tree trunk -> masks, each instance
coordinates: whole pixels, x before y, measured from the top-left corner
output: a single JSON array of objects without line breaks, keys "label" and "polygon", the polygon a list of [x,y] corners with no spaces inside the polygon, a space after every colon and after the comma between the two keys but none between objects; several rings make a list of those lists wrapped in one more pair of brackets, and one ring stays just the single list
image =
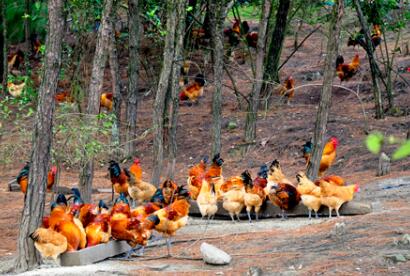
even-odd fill
[{"label": "tree trunk", "polygon": [[26,74],[29,74],[30,68],[30,61],[29,59],[32,53],[31,40],[30,22],[31,20],[31,0],[25,0],[25,13],[26,15],[24,19],[24,23],[25,41],[24,43],[25,51],[24,59],[25,67]]},{"label": "tree trunk", "polygon": [[214,82],[214,91],[212,101],[212,147],[211,154],[212,156],[221,151],[221,130],[222,108],[222,93],[223,71],[223,57],[224,53],[223,42],[223,34],[224,22],[226,17],[227,7],[227,1],[218,1],[208,0],[209,24],[211,30],[211,39],[213,51],[212,55],[214,64],[213,68]]},{"label": "tree trunk", "polygon": [[0,77],[2,81],[3,90],[3,94],[6,95],[7,87],[8,70],[7,55],[7,34],[6,13],[6,0],[0,0],[2,5],[1,10],[0,8],[1,19],[0,23],[2,23],[2,32],[1,36],[3,39],[0,50],[1,55],[0,59],[2,60],[1,70],[0,68],[1,75]]},{"label": "tree trunk", "polygon": [[[3,15],[4,11],[4,4],[5,0],[0,0],[0,50],[1,54],[0,61],[0,83],[3,85],[3,81],[4,74],[4,62],[8,63],[7,62],[7,60],[4,60],[3,51],[5,44],[5,39],[3,31],[4,25]],[[2,87],[2,92],[4,92],[4,86],[3,86]]]},{"label": "tree trunk", "polygon": [[175,61],[182,61],[183,59],[182,52],[183,54],[184,35],[186,15],[186,0],[179,0],[175,5],[178,12],[177,21],[177,26],[175,34],[175,43],[174,62],[172,68],[172,75],[170,80],[171,90],[171,94],[169,128],[168,164],[167,173],[167,178],[173,179],[175,170],[177,147],[177,137],[176,139],[177,131],[178,116],[179,104],[179,99],[178,95],[179,89],[179,82],[180,70],[181,64]]},{"label": "tree trunk", "polygon": [[[279,72],[278,70],[280,59],[282,49],[287,25],[287,18],[291,0],[280,0],[278,10],[276,16],[276,21],[274,30],[272,36],[271,42],[269,48],[268,55],[266,59],[266,66],[264,74],[264,81],[274,81],[278,83],[280,82],[279,77]],[[268,96],[265,91],[264,96]],[[265,89],[269,86],[265,85]]]},{"label": "tree trunk", "polygon": [[329,111],[331,102],[332,86],[335,73],[335,67],[334,63],[336,59],[338,48],[338,41],[340,33],[341,22],[344,11],[344,4],[343,0],[336,0],[332,12],[332,18],[329,25],[329,31],[325,62],[323,87],[321,93],[321,99],[316,119],[313,143],[313,153],[307,169],[307,176],[311,179],[316,179],[317,177],[323,150]]},{"label": "tree trunk", "polygon": [[379,73],[378,67],[376,61],[374,57],[374,49],[370,34],[368,27],[367,21],[362,12],[359,0],[353,0],[356,11],[360,21],[361,27],[364,32],[367,47],[365,47],[367,54],[369,60],[372,80],[373,88],[373,92],[375,104],[376,113],[375,115],[376,119],[380,119],[384,118],[382,99],[381,93],[378,80],[378,71]]},{"label": "tree trunk", "polygon": [[126,157],[131,157],[135,152],[136,145],[135,141],[136,137],[137,108],[138,102],[138,76],[140,56],[139,55],[140,31],[140,21],[138,4],[138,0],[129,0],[128,3],[129,8],[128,13],[129,42],[129,57],[128,80],[128,92],[127,96],[126,119],[126,124],[125,153]]},{"label": "tree trunk", "polygon": [[[104,0],[104,7],[101,25],[98,31],[96,47],[93,63],[92,72],[88,91],[87,114],[90,116],[86,119],[89,120],[94,119],[99,112],[100,98],[100,94],[102,89],[104,72],[107,56],[107,49],[109,44],[111,24],[110,19],[112,11],[113,0]],[[92,157],[89,158],[84,151],[84,156],[83,165],[80,172],[80,177],[79,188],[85,202],[90,202],[91,198],[93,177],[94,161]]]},{"label": "tree trunk", "polygon": [[48,172],[51,152],[53,115],[55,105],[54,96],[56,91],[61,62],[61,54],[64,25],[63,12],[64,0],[50,0],[48,3],[48,34],[46,42],[46,53],[44,61],[44,71],[41,84],[39,89],[39,93],[33,138],[33,146],[29,176],[29,182],[19,229],[19,237],[17,243],[18,255],[15,266],[16,271],[24,271],[32,268],[40,262],[41,258],[34,246],[33,242],[29,236],[40,224],[43,216],[45,201],[47,176]]},{"label": "tree trunk", "polygon": [[164,121],[165,99],[169,86],[172,69],[175,41],[176,21],[177,13],[172,2],[167,2],[167,20],[166,27],[167,33],[165,39],[165,45],[163,55],[163,62],[154,105],[153,122],[154,133],[153,150],[153,167],[151,183],[158,186],[163,165],[163,161],[164,145],[163,141],[164,137],[163,133],[164,125]]},{"label": "tree trunk", "polygon": [[260,20],[259,28],[257,46],[256,62],[255,75],[255,79],[249,101],[248,112],[246,117],[245,128],[245,140],[247,143],[251,143],[255,141],[256,135],[256,128],[257,114],[259,103],[259,98],[262,86],[264,67],[264,59],[266,51],[266,36],[267,28],[271,11],[271,0],[265,0],[262,9],[261,22]]},{"label": "tree trunk", "polygon": [[115,26],[114,19],[111,23],[111,40],[109,44],[109,61],[111,77],[113,98],[113,112],[115,115],[115,119],[113,123],[112,130],[112,140],[111,142],[114,148],[113,147],[112,157],[113,159],[122,157],[120,146],[121,142],[120,140],[121,120],[121,104],[122,100],[121,95],[121,81],[118,56],[117,48],[117,44],[115,36]]}]

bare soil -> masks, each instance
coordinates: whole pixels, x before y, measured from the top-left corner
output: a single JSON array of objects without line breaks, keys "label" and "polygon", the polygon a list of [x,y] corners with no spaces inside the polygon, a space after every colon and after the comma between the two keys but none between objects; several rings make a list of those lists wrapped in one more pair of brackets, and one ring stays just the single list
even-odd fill
[{"label": "bare soil", "polygon": [[[108,275],[117,274],[135,274],[154,275],[166,272],[190,274],[195,271],[201,274],[234,275],[247,272],[251,266],[260,267],[264,272],[279,275],[409,275],[410,261],[399,263],[391,263],[384,256],[391,253],[409,254],[410,250],[397,247],[392,243],[404,234],[410,234],[410,183],[398,188],[386,189],[375,175],[378,157],[368,152],[363,143],[367,133],[374,130],[403,139],[410,126],[410,89],[401,78],[395,80],[395,103],[404,112],[404,116],[390,116],[382,120],[375,120],[369,68],[364,50],[344,47],[340,51],[348,61],[358,52],[362,63],[360,71],[353,79],[341,84],[359,93],[360,102],[356,95],[341,88],[334,88],[328,126],[328,136],[337,136],[341,143],[337,153],[337,161],[328,172],[343,176],[350,183],[358,183],[363,189],[355,200],[373,203],[373,212],[368,215],[316,220],[310,221],[306,218],[293,218],[283,222],[277,219],[266,220],[250,225],[245,221],[234,225],[229,221],[214,221],[205,229],[204,223],[192,218],[191,225],[177,233],[175,240],[190,240],[176,243],[172,249],[174,255],[200,257],[199,248],[202,241],[212,243],[232,255],[234,259],[230,265],[219,267],[207,265],[201,261],[168,259],[146,261],[136,258],[132,262],[108,261],[85,267],[44,269],[31,272],[26,275],[66,275],[103,273]],[[305,166],[301,153],[301,146],[312,137],[320,95],[323,72],[324,53],[323,34],[315,33],[284,67],[281,73],[282,80],[290,74],[296,79],[296,86],[304,86],[296,91],[294,100],[288,105],[279,103],[277,98],[267,111],[262,111],[258,119],[256,145],[243,159],[239,154],[242,141],[245,113],[239,109],[234,92],[225,86],[223,93],[223,111],[222,156],[225,160],[224,176],[232,176],[249,168],[254,176],[260,164],[279,159],[286,174],[291,178]],[[199,105],[181,106],[180,110],[178,136],[178,153],[176,179],[178,183],[185,183],[187,168],[209,152],[211,145],[211,124],[210,107],[213,89],[212,74],[207,74],[208,84]],[[19,219],[23,204],[23,195],[18,192],[8,192],[7,184],[18,172],[23,165],[25,156],[15,163],[1,168],[0,189],[0,229],[2,240],[0,247],[0,255],[5,261],[15,254]],[[153,98],[152,93],[141,98],[138,113],[138,125],[140,135],[151,127]],[[137,149],[144,171],[144,177],[150,179],[152,135],[149,131],[147,136],[138,142]],[[250,68],[248,62],[244,65],[230,64],[235,68],[232,72],[242,93],[247,94],[251,90]],[[410,176],[410,158],[392,162],[390,177]],[[105,166],[96,171],[94,186],[104,188],[111,188]],[[61,185],[75,186],[78,178],[78,171],[71,169],[62,172]],[[166,253],[165,246],[146,249],[147,256],[159,256]],[[410,57],[399,54],[397,58],[398,67],[410,68]],[[283,53],[284,58],[293,50],[293,39],[288,36]],[[340,235],[333,234],[336,223],[345,223],[344,233]],[[110,200],[111,194],[96,194],[94,198]],[[238,128],[231,130],[226,127],[229,121],[237,122]],[[394,146],[386,146],[385,150],[389,155],[394,150]],[[410,73],[402,73],[401,76],[410,82]],[[402,41],[409,41],[409,33]],[[232,85],[226,76],[226,85]],[[310,81],[315,75],[320,77]],[[309,29],[302,31],[307,34]]]}]

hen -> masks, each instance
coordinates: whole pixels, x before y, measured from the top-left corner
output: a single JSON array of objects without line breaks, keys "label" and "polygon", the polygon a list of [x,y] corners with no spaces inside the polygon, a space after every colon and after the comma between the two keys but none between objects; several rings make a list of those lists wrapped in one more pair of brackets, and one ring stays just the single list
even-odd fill
[{"label": "hen", "polygon": [[[134,167],[134,172],[136,172],[139,177],[138,177],[133,173],[131,172],[132,166],[130,169],[130,177],[128,183],[128,192],[129,196],[133,199],[134,203],[136,201],[138,205],[144,204],[142,203],[149,200],[150,200],[155,193],[157,189],[155,186],[147,182],[142,181],[139,172]],[[134,164],[135,166],[135,161]]]},{"label": "hen", "polygon": [[279,183],[276,185],[272,186],[270,191],[268,195],[268,197],[273,204],[279,207],[282,211],[282,219],[286,219],[286,211],[293,209],[294,207],[298,205],[301,199],[300,193],[297,190],[294,186],[286,183]]},{"label": "hen", "polygon": [[344,63],[344,59],[342,55],[339,55],[336,60],[336,72],[341,82],[346,81],[350,79],[357,73],[360,66],[359,54],[356,54],[351,63]]},{"label": "hen", "polygon": [[87,247],[95,246],[101,243],[106,243],[110,240],[111,236],[110,214],[103,211],[106,207],[105,203],[101,200],[100,200],[98,208],[99,212],[88,224],[85,229],[87,240]]},{"label": "hen", "polygon": [[227,191],[223,193],[223,207],[229,214],[233,222],[235,222],[234,216],[236,216],[239,222],[240,220],[239,215],[245,205],[244,199],[245,195],[245,186],[251,184],[252,180],[248,171],[244,171],[239,177],[232,177],[225,183],[221,186],[221,191]]},{"label": "hen", "polygon": [[315,213],[316,218],[318,218],[318,212],[321,206],[321,188],[316,185],[311,181],[307,178],[307,177],[303,172],[299,172],[296,177],[298,182],[297,190],[301,194],[301,198],[302,204],[306,206],[308,208],[309,214],[309,219],[311,219],[311,215],[312,209]]},{"label": "hen", "polygon": [[111,111],[113,106],[113,93],[102,93],[100,97],[100,108],[103,107],[104,107],[109,111]]},{"label": "hen", "polygon": [[267,185],[264,190],[265,190],[265,194],[269,194],[272,186],[277,184],[278,183],[286,183],[292,185],[294,184],[287,178],[283,172],[280,164],[278,160],[276,159],[274,160],[273,160],[269,168],[268,177],[268,181]]},{"label": "hen", "polygon": [[51,229],[47,228],[40,227],[30,235],[34,242],[36,248],[44,259],[53,258],[51,259],[56,260],[58,256],[66,251],[68,247],[67,238],[63,235]]},{"label": "hen", "polygon": [[[266,164],[259,169],[258,176],[253,182],[249,181],[245,181],[245,185],[244,204],[245,204],[248,217],[250,223],[252,222],[250,213],[253,209],[255,213],[256,220],[258,220],[258,215],[262,205],[265,201],[266,195],[264,191],[264,186],[263,182],[267,183],[266,178],[267,180],[267,173],[268,169]],[[250,175],[249,176],[250,179]]]},{"label": "hen", "polygon": [[208,160],[208,156],[204,156],[199,163],[192,167],[189,171],[189,176],[187,180],[187,184],[188,190],[190,193],[192,200],[196,200],[199,193],[201,189],[202,182],[204,179],[206,171],[206,167]]},{"label": "hen", "polygon": [[187,86],[180,92],[179,97],[180,101],[185,101],[189,100],[192,103],[196,103],[198,102],[198,98],[203,96],[203,88],[205,84],[205,80],[203,75],[201,74],[197,74],[194,80],[194,82]]},{"label": "hen", "polygon": [[331,184],[325,181],[320,181],[321,195],[321,203],[329,208],[329,217],[331,217],[333,208],[336,212],[338,218],[339,216],[339,209],[344,203],[352,200],[354,196],[354,193],[359,192],[359,188],[358,184],[346,186],[339,186]]},{"label": "hen", "polygon": [[279,95],[282,97],[286,97],[287,99],[287,104],[291,103],[290,102],[290,100],[292,100],[294,96],[294,93],[295,81],[292,76],[289,76],[284,82],[279,91]]},{"label": "hen", "polygon": [[209,182],[205,180],[203,180],[199,194],[196,200],[199,209],[202,216],[202,218],[207,217],[208,217],[208,220],[214,217],[218,209],[217,204],[217,198],[215,190],[214,184]]}]

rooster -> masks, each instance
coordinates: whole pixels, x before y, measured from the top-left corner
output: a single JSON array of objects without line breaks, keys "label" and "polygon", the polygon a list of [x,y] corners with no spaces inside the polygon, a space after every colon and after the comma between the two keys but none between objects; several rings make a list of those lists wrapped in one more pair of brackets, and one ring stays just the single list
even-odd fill
[{"label": "rooster", "polygon": [[205,180],[214,185],[216,194],[218,199],[220,199],[222,195],[221,191],[221,187],[224,182],[224,179],[222,175],[222,167],[225,161],[221,158],[219,153],[218,153],[216,154],[215,154],[212,160],[212,163],[209,168],[205,175]]},{"label": "rooster", "polygon": [[[20,186],[21,191],[26,195],[28,183],[28,178],[30,166],[30,164],[28,161],[26,164],[19,173],[17,177],[17,182]],[[54,184],[57,171],[57,167],[56,166],[52,166],[47,175],[47,191],[51,191],[52,188]]]},{"label": "rooster", "polygon": [[147,182],[142,181],[142,171],[139,165],[139,161],[140,160],[136,159],[130,169],[128,185],[128,195],[132,198],[134,203],[136,201],[139,206],[144,202],[150,200],[155,193],[157,189],[155,186]]},{"label": "rooster", "polygon": [[277,184],[278,183],[285,183],[290,185],[294,185],[293,184],[285,175],[282,171],[281,166],[278,160],[274,159],[276,160],[273,160],[269,168],[268,177],[268,182],[264,190],[266,194],[269,194],[272,186]]},{"label": "rooster", "polygon": [[299,172],[296,177],[298,182],[297,190],[301,194],[301,198],[302,204],[306,206],[308,209],[309,215],[309,219],[311,219],[311,215],[312,209],[315,213],[316,218],[318,218],[318,212],[321,206],[321,188],[316,185],[312,181],[311,182],[303,172]]},{"label": "rooster", "polygon": [[189,176],[187,180],[187,186],[190,193],[192,200],[196,200],[199,193],[201,189],[202,182],[204,179],[206,171],[206,166],[208,161],[208,157],[206,156],[202,158],[200,162],[191,168],[188,173]]},{"label": "rooster", "polygon": [[264,185],[259,185],[263,182],[266,183],[268,167],[265,165],[261,167],[257,177],[254,182],[248,180],[245,184],[244,204],[245,204],[248,217],[250,223],[252,222],[250,213],[254,208],[255,216],[256,220],[258,220],[258,214],[264,201],[265,201],[266,195],[264,191]]},{"label": "rooster", "polygon": [[112,160],[109,163],[109,168],[108,168],[113,189],[113,193],[114,191],[119,194],[123,193],[128,196],[128,186],[129,186],[128,182],[130,175],[129,171],[126,169],[121,169],[119,165],[116,161]]},{"label": "rooster", "polygon": [[133,163],[130,167],[129,169],[130,173],[131,173],[135,176],[136,180],[141,180],[142,178],[142,169],[140,165],[140,160],[137,158],[135,158]]},{"label": "rooster", "polygon": [[179,97],[180,101],[188,101],[188,100],[193,103],[197,103],[198,102],[198,98],[203,96],[204,91],[203,89],[205,85],[205,80],[203,75],[201,74],[197,74],[194,80],[194,82],[187,86],[180,92]]},{"label": "rooster", "polygon": [[359,54],[356,54],[351,63],[344,63],[344,59],[342,55],[339,55],[336,60],[336,72],[341,82],[346,81],[350,79],[357,73],[360,66]]},{"label": "rooster", "polygon": [[268,197],[273,204],[279,207],[282,211],[282,219],[285,219],[287,216],[285,212],[292,209],[298,205],[301,199],[300,194],[294,186],[286,183],[278,183],[277,185],[273,185],[268,195]]},{"label": "rooster", "polygon": [[92,219],[90,223],[88,223],[85,229],[87,240],[87,247],[95,246],[101,243],[106,243],[110,240],[111,236],[110,214],[109,214],[103,210],[107,210],[107,207],[101,199],[98,206],[99,213]]},{"label": "rooster", "polygon": [[[334,163],[336,156],[336,151],[339,144],[339,140],[335,137],[331,137],[327,143],[325,145],[320,163],[319,172],[319,176],[322,176],[326,170],[328,170],[333,163]],[[310,142],[306,142],[306,143],[303,147],[302,152],[303,150],[303,155],[306,161],[306,166],[309,164],[313,148],[313,144]]]},{"label": "rooster", "polygon": [[244,171],[239,177],[232,177],[225,183],[221,186],[221,191],[227,191],[223,193],[223,207],[229,214],[233,222],[235,222],[234,216],[236,216],[239,222],[240,220],[239,215],[245,205],[245,186],[251,184],[252,180],[248,171]]},{"label": "rooster", "polygon": [[[353,36],[349,37],[348,41],[347,46],[351,46],[355,47],[356,45],[360,45],[363,49],[367,50],[367,45],[363,29],[358,33],[357,33]],[[380,45],[382,39],[381,36],[382,34],[380,29],[380,25],[373,25],[373,31],[371,35],[371,39],[373,47],[373,51],[375,51],[376,47]]]},{"label": "rooster", "polygon": [[103,107],[107,109],[109,111],[111,111],[113,106],[113,93],[102,93],[100,97],[100,108]]},{"label": "rooster", "polygon": [[287,99],[287,104],[291,103],[290,102],[290,100],[292,100],[294,96],[294,93],[295,81],[292,76],[289,76],[284,82],[279,91],[279,95],[282,97],[286,97]]},{"label": "rooster", "polygon": [[340,217],[339,212],[340,207],[346,202],[351,201],[353,198],[355,193],[360,191],[358,184],[346,186],[339,186],[331,184],[325,181],[320,181],[321,195],[321,203],[329,208],[329,218],[331,218],[333,209],[336,211],[337,217]]}]

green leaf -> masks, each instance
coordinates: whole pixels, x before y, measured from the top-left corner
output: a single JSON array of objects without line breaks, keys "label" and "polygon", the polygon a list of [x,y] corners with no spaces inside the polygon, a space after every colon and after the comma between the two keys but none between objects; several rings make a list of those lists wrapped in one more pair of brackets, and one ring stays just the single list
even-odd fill
[{"label": "green leaf", "polygon": [[365,142],[367,147],[370,152],[374,154],[378,154],[380,152],[383,142],[384,138],[382,134],[377,132],[370,134],[367,137]]},{"label": "green leaf", "polygon": [[192,6],[188,6],[186,9],[187,12],[189,12],[193,10],[193,7]]},{"label": "green leaf", "polygon": [[410,140],[408,140],[402,144],[393,154],[392,157],[393,160],[396,160],[404,158],[410,156]]}]

